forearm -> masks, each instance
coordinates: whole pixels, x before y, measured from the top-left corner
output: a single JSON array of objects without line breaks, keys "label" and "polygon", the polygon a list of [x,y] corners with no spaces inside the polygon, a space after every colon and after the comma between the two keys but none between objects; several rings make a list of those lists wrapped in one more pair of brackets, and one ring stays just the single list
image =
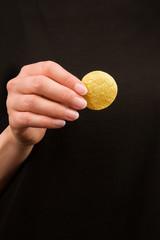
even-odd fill
[{"label": "forearm", "polygon": [[13,135],[11,130],[9,125],[0,135],[0,193],[14,175],[18,169],[30,153],[33,147],[33,145],[31,146],[25,146],[18,142]]}]

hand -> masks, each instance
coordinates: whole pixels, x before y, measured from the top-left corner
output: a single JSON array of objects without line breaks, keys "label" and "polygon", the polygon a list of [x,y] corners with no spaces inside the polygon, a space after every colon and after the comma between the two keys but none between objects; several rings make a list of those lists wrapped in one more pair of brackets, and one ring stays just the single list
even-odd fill
[{"label": "hand", "polygon": [[49,61],[27,65],[22,68],[18,76],[8,82],[7,87],[8,92],[7,103],[7,107],[9,118],[9,124],[13,134],[17,141],[25,145],[33,145],[39,142],[44,136],[47,128],[62,128],[65,124],[65,120],[70,121],[76,120],[80,114],[75,110],[80,110],[86,107],[87,103],[81,95],[86,94],[87,90],[85,86],[81,81],[61,67],[61,66],[54,62]]}]

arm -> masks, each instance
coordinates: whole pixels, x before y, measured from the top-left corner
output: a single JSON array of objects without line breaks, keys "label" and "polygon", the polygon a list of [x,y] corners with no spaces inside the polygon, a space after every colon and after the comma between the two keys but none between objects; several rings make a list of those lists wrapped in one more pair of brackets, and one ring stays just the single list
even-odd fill
[{"label": "arm", "polygon": [[3,189],[5,185],[6,186],[9,181],[13,176],[17,170],[27,157],[30,153],[34,145],[31,145],[25,146],[19,142],[17,140],[13,135],[13,134],[11,129],[9,125],[0,135],[0,193]]},{"label": "arm", "polygon": [[67,121],[73,121],[77,119],[79,115],[76,110],[80,110],[86,107],[87,103],[81,95],[84,95],[87,91],[86,87],[81,81],[61,67],[59,64],[49,61],[45,62],[41,62],[28,65],[23,67],[17,77],[9,81],[7,85],[8,94],[7,101],[7,108],[9,120],[9,126],[4,130],[0,136],[0,191],[4,188],[19,167],[24,161],[30,153],[34,145],[40,141],[44,137],[47,128],[54,129],[63,127]]}]

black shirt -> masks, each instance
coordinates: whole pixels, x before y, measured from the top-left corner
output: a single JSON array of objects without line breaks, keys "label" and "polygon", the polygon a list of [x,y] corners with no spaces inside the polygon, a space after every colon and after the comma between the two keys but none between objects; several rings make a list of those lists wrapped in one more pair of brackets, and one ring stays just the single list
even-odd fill
[{"label": "black shirt", "polygon": [[160,239],[160,131],[159,127],[160,117],[160,72],[159,68],[160,52],[160,20],[158,0],[147,1],[129,0],[59,1],[43,0],[31,1],[20,1],[3,2],[0,11],[1,33],[0,101],[1,131],[7,126],[8,120],[5,106],[7,81],[16,76],[23,65],[44,60],[51,60],[57,62],[80,79],[87,73],[94,70],[101,70],[109,73],[114,77],[118,85],[118,95],[115,101],[109,108],[99,111],[86,109],[80,111],[80,118],[74,122],[68,122],[64,128],[55,130],[48,130],[43,140],[37,144],[25,162],[7,188],[0,197],[0,240],[21,239],[25,240],[40,239],[81,239],[85,238],[98,240],[105,239],[115,240],[126,239]]}]

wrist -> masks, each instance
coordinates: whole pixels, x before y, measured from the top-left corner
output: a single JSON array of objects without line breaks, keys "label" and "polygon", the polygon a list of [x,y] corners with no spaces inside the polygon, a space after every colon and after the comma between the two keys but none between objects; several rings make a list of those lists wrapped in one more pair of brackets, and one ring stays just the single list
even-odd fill
[{"label": "wrist", "polygon": [[7,138],[9,142],[13,144],[16,148],[23,149],[32,149],[34,145],[35,144],[26,144],[22,142],[17,138],[16,137],[12,130],[10,126],[9,125],[6,129]]}]

